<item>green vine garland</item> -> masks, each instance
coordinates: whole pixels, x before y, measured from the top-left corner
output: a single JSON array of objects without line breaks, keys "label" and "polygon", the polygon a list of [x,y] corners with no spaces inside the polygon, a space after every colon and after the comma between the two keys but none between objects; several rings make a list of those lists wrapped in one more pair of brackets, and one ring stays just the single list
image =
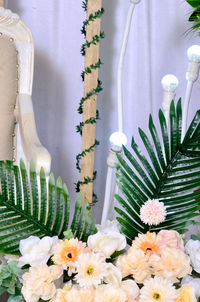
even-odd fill
[{"label": "green vine garland", "polygon": [[[83,112],[83,103],[93,95],[97,95],[103,90],[102,83],[99,79],[98,81],[97,87],[92,90],[88,93],[87,93],[85,97],[81,98],[77,112],[81,115]],[[87,25],[94,21],[98,18],[101,18],[104,13],[104,9],[103,8],[93,13],[95,14],[90,14],[89,18],[84,21],[82,26],[81,31],[86,40],[86,32]],[[92,44],[95,45],[99,43],[105,36],[104,32],[100,32],[100,34],[93,37],[91,41],[86,41],[81,47],[81,51],[82,56],[86,56],[85,55],[86,48],[89,48]],[[95,147],[99,145],[99,141],[95,140],[94,144],[80,153],[76,157],[76,167],[79,172],[81,171],[80,164],[82,158],[88,153],[94,151]],[[83,127],[87,124],[95,124],[100,118],[98,110],[96,112],[96,116],[92,117],[76,126],[76,130],[82,137],[82,131]],[[85,70],[80,74],[83,82],[85,78],[85,75],[90,73],[94,70],[99,69],[103,63],[99,58],[99,61],[95,64],[85,67]],[[88,176],[84,177],[84,181],[78,181],[76,184],[76,192],[80,192],[80,185],[87,184],[93,182],[96,178],[97,173],[95,170],[92,178]],[[82,3],[82,6],[85,12],[87,12],[87,6],[88,0],[84,0]],[[97,202],[97,198],[95,194],[93,194],[93,204]]]}]

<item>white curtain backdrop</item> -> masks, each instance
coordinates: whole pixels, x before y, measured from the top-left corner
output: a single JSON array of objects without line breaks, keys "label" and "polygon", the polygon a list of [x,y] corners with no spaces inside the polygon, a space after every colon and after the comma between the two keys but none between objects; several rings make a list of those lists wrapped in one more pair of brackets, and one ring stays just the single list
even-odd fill
[{"label": "white curtain backdrop", "polygon": [[[39,136],[41,141],[50,152],[52,157],[52,170],[56,176],[60,175],[69,188],[71,199],[74,200],[76,195],[74,183],[80,178],[75,166],[75,155],[81,151],[81,138],[76,132],[76,125],[81,121],[81,117],[77,112],[79,101],[83,94],[83,86],[80,75],[85,62],[80,54],[80,48],[83,38],[80,31],[85,15],[82,8],[82,0],[6,0],[5,6],[20,15],[21,19],[31,28],[35,43],[35,63],[33,93],[33,102]],[[162,92],[160,81],[163,76],[168,73],[174,73],[179,79],[180,85],[177,91],[177,98],[184,97],[186,85],[185,74],[187,67],[187,48],[193,44],[200,44],[200,38],[183,35],[190,26],[187,22],[190,6],[183,0],[141,0],[141,3],[137,5],[134,14],[125,62],[123,86],[124,116],[125,121],[124,131],[128,137],[129,145],[133,134],[138,142],[137,127],[147,130],[148,116],[151,111],[155,120],[162,101]],[[100,146],[96,149],[95,164],[98,175],[95,185],[95,189],[100,203],[95,208],[95,215],[99,223],[103,204],[106,173],[106,159],[109,147],[109,137],[111,133],[117,130],[117,99],[116,74],[120,48],[126,17],[130,0],[102,0],[105,13],[102,19],[102,29],[107,37],[101,42],[101,59],[104,63],[100,73],[100,78],[103,82],[104,90],[99,96],[98,102],[101,118],[97,125],[97,138],[100,142]],[[190,108],[189,121],[199,107],[200,85],[196,83],[193,91]]]}]

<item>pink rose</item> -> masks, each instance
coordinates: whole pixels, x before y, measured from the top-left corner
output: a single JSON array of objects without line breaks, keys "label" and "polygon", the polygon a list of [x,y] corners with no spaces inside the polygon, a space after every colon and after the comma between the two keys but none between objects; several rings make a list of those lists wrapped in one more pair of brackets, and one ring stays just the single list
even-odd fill
[{"label": "pink rose", "polygon": [[177,231],[171,230],[162,230],[158,233],[157,238],[159,242],[159,245],[162,247],[171,247],[179,249],[183,251],[184,251],[184,243],[180,235]]}]

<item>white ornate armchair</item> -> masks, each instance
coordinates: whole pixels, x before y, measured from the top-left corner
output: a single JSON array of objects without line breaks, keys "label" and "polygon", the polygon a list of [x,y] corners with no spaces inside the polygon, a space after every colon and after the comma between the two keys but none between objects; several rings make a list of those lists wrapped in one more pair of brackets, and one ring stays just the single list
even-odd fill
[{"label": "white ornate armchair", "polygon": [[33,73],[34,51],[33,40],[31,32],[27,26],[21,21],[18,15],[14,14],[9,10],[0,7],[0,160],[13,160],[17,165],[21,158],[25,161],[26,165],[32,160],[34,161],[37,172],[42,165],[48,175],[50,171],[51,158],[49,152],[42,146],[38,137],[35,122],[31,96],[32,92]]}]

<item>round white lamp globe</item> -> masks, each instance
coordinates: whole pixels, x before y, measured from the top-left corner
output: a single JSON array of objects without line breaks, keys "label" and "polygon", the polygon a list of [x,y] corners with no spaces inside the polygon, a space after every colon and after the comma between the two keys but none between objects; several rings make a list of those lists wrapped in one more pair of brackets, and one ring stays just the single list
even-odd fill
[{"label": "round white lamp globe", "polygon": [[131,3],[137,4],[142,0],[130,0]]},{"label": "round white lamp globe", "polygon": [[168,92],[174,92],[178,86],[179,82],[177,77],[175,75],[171,74],[169,74],[165,75],[162,79],[161,82],[163,89],[164,90]]},{"label": "round white lamp globe", "polygon": [[200,63],[200,46],[198,45],[194,45],[192,46],[187,50],[187,54],[190,61],[198,63]]},{"label": "round white lamp globe", "polygon": [[125,134],[121,132],[116,132],[112,133],[112,134],[109,139],[111,145],[111,149],[116,152],[120,152],[122,149],[122,145],[126,145],[127,143],[127,138]]}]

